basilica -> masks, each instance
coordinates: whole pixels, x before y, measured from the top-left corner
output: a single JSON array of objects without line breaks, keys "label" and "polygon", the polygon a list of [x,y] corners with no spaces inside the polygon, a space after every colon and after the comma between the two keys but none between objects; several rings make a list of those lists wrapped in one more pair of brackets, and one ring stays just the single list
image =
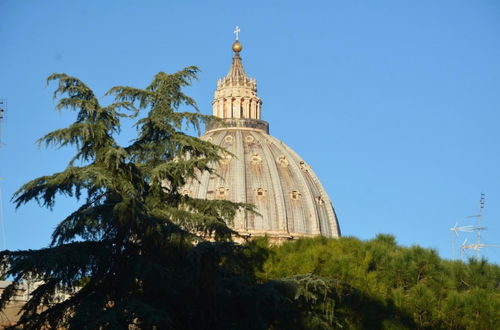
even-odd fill
[{"label": "basilica", "polygon": [[207,123],[205,134],[200,138],[225,148],[229,152],[214,168],[217,175],[205,173],[188,184],[183,193],[195,198],[210,199],[223,199],[255,205],[258,213],[244,212],[237,215],[232,226],[242,236],[259,236],[266,235],[273,240],[281,241],[295,238],[321,235],[335,238],[340,236],[340,229],[332,203],[322,185],[309,165],[287,145],[269,134],[269,124],[261,119],[262,109],[262,100],[258,97],[256,80],[246,75],[240,54],[244,48],[238,39],[237,28],[236,33],[237,37],[231,48],[234,53],[231,66],[227,75],[218,81],[213,102],[213,115],[223,120]]}]

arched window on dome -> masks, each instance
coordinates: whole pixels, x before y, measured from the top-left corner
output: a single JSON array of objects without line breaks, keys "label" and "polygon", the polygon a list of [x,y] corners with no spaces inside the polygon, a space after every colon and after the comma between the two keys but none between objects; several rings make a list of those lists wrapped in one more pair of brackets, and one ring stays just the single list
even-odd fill
[{"label": "arched window on dome", "polygon": [[230,118],[235,118],[236,116],[235,114],[237,110],[236,99],[233,97],[231,100],[231,114]]},{"label": "arched window on dome", "polygon": [[265,197],[266,193],[266,190],[262,188],[257,188],[256,191],[256,196],[259,197]]}]

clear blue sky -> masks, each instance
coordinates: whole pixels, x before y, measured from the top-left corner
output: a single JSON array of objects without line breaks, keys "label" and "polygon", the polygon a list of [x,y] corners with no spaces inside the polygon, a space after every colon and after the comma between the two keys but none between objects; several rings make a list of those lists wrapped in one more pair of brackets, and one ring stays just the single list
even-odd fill
[{"label": "clear blue sky", "polygon": [[[217,79],[228,72],[232,54],[230,49],[235,24],[241,27],[242,55],[247,73],[258,80],[259,95],[263,100],[263,117],[270,123],[271,133],[297,151],[313,168],[326,188],[338,214],[343,234],[368,239],[379,233],[393,233],[401,244],[436,248],[443,257],[451,258],[451,227],[455,224],[475,224],[465,216],[477,213],[480,192],[486,193],[484,243],[500,244],[500,6],[499,0],[383,1],[46,1],[0,0],[0,98],[9,102],[3,125],[0,169],[5,243],[8,250],[46,247],[53,227],[76,206],[73,201],[61,199],[52,212],[31,203],[15,211],[10,199],[14,191],[29,180],[64,169],[73,149],[55,150],[35,147],[35,140],[52,130],[70,125],[75,116],[70,112],[56,113],[52,96],[54,86],[45,87],[45,77],[54,72],[64,72],[82,79],[100,95],[114,85],[145,86],[157,71],[173,72],[191,64],[202,68],[199,81],[186,91],[196,99],[203,113],[209,114]],[[482,254],[492,261],[500,264],[500,249],[485,249]],[[134,132],[126,128],[122,141],[131,139]],[[456,243],[461,243],[466,236],[461,234]]]}]

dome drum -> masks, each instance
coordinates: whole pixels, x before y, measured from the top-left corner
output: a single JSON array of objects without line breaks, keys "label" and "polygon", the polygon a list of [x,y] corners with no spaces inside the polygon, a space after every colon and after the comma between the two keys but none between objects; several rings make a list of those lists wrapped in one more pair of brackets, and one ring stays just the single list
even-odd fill
[{"label": "dome drum", "polygon": [[207,122],[206,127],[207,132],[218,129],[243,128],[247,128],[259,130],[263,131],[268,134],[269,132],[269,125],[266,121],[255,119],[239,118],[235,118],[231,119],[226,119],[218,121],[211,121]]}]

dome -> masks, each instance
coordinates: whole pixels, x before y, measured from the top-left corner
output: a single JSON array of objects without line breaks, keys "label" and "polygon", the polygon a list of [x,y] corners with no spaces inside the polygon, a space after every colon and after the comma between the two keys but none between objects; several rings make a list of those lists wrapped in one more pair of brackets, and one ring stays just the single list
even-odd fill
[{"label": "dome", "polygon": [[232,154],[225,156],[214,168],[217,175],[206,173],[200,175],[199,180],[189,183],[183,192],[195,198],[210,199],[225,199],[237,202],[254,204],[258,213],[248,212],[238,214],[232,225],[233,229],[243,235],[254,236],[267,235],[272,239],[285,239],[321,235],[329,237],[340,237],[340,230],[333,206],[325,190],[309,165],[287,145],[269,134],[269,124],[260,119],[262,102],[257,96],[256,80],[247,77],[243,68],[239,52],[235,52],[230,70],[226,77],[218,81],[213,104],[213,115],[224,120],[208,123],[202,139],[223,147]]}]

